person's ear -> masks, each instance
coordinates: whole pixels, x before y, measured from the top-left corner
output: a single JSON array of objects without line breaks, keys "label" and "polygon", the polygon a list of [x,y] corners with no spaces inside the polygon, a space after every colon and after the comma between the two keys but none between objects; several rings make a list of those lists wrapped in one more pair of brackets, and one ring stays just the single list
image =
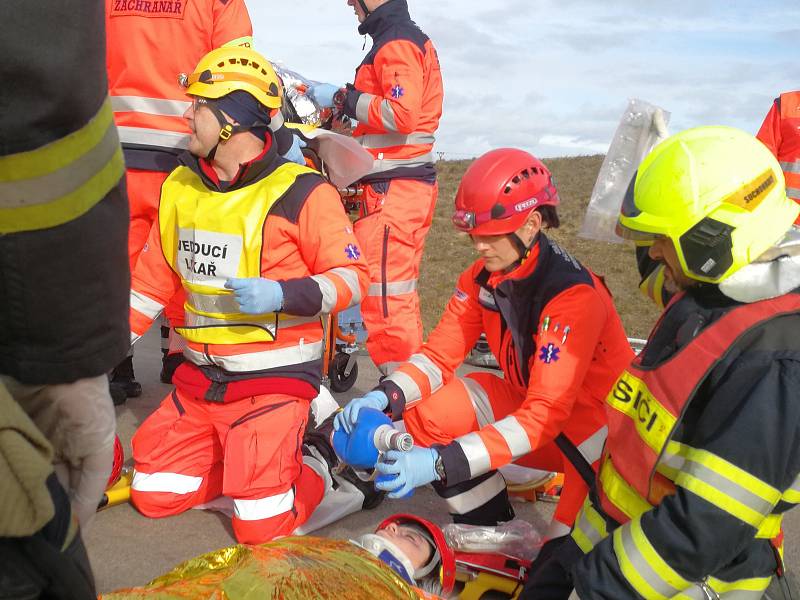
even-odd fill
[{"label": "person's ear", "polygon": [[533,210],[529,214],[518,235],[527,246],[538,234],[542,227],[542,216],[539,211]]}]

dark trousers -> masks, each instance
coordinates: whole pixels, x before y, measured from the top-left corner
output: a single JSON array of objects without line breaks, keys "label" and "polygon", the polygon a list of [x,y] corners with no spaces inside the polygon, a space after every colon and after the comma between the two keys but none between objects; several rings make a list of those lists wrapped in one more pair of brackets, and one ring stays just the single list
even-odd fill
[{"label": "dark trousers", "polygon": [[55,515],[42,529],[32,536],[21,538],[0,538],[0,600],[94,600],[96,596],[94,581],[88,557],[79,532],[74,531],[71,527],[71,510],[68,497],[53,474],[46,482],[55,506]]},{"label": "dark trousers", "polygon": [[533,563],[526,584],[518,600],[567,600],[573,589],[571,571],[572,567],[584,554],[570,536],[559,537],[546,543]]}]

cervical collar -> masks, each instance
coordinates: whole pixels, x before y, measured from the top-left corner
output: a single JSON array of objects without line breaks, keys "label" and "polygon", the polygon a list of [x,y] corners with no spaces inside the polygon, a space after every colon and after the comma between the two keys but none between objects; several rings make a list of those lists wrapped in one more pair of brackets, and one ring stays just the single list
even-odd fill
[{"label": "cervical collar", "polygon": [[415,581],[413,576],[414,572],[414,568],[411,562],[405,554],[394,544],[390,541],[382,537],[375,534],[364,534],[352,542],[375,556],[390,567],[399,575],[410,584],[414,585]]}]

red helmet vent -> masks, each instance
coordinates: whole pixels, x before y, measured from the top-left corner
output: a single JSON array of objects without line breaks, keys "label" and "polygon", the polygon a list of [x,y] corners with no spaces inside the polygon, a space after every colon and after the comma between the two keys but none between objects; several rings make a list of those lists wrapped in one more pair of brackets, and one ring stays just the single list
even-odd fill
[{"label": "red helmet vent", "polygon": [[545,205],[556,206],[559,202],[558,194],[549,171],[539,160],[527,152],[518,149],[504,148],[491,151],[478,158],[470,165],[461,181],[455,200],[455,212],[452,219],[457,229],[477,235],[498,235],[512,233],[521,227],[532,210]]}]

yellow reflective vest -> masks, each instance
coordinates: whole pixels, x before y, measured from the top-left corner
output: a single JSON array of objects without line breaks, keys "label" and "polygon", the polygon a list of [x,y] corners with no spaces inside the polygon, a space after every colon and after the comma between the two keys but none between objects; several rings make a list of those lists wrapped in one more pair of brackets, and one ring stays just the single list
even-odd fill
[{"label": "yellow reflective vest", "polygon": [[268,214],[274,203],[284,195],[299,175],[316,172],[309,168],[292,163],[285,163],[264,179],[240,189],[223,193],[206,187],[200,178],[188,167],[180,167],[171,173],[163,185],[159,213],[162,247],[166,261],[179,276],[186,294],[186,325],[176,330],[190,342],[213,344],[235,344],[275,341],[281,320],[286,316],[276,313],[254,315],[242,313],[232,291],[223,287],[226,279],[260,277],[263,246],[263,228]]}]

